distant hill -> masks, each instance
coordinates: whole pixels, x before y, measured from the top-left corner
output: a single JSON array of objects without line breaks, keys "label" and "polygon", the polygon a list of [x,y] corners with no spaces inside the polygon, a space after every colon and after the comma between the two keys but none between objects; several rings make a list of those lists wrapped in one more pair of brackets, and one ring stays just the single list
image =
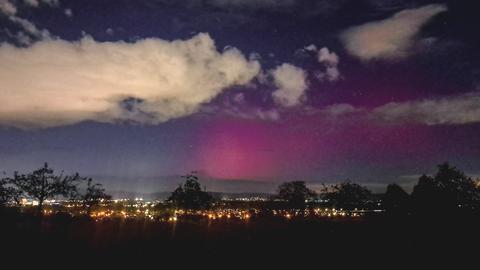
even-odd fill
[{"label": "distant hill", "polygon": [[[95,180],[103,184],[107,191],[115,197],[157,197],[164,198],[179,185],[183,183],[183,179],[179,176],[147,177],[131,179],[132,178],[123,178],[103,176],[90,176]],[[239,179],[235,180],[216,179],[203,176],[199,176],[201,185],[209,192],[232,194],[242,194],[251,193],[274,194],[279,183],[266,181],[256,181]]]},{"label": "distant hill", "polygon": [[[158,200],[166,200],[170,196],[171,192],[163,192],[147,193],[143,193],[123,191],[113,191],[109,193],[114,197],[114,199],[126,198],[130,199],[141,198],[147,201]],[[268,198],[273,195],[268,193],[254,193],[250,192],[242,193],[235,193],[215,192],[211,192],[212,196],[217,199],[230,199],[235,200],[233,199],[248,198]]]},{"label": "distant hill", "polygon": [[[133,178],[123,177],[125,178],[102,176],[89,176],[103,184],[107,191],[115,198],[130,198],[141,197],[145,199],[166,199],[174,189],[184,182],[183,177],[176,175],[169,176]],[[244,179],[236,179],[232,180],[218,179],[200,175],[199,177],[201,186],[209,192],[226,196],[230,198],[243,197],[253,197],[256,195],[267,196],[276,193],[277,188],[280,183],[272,181],[256,181]],[[364,184],[374,193],[383,193],[385,189],[386,184]],[[320,192],[322,186],[320,182],[307,182],[307,185],[318,192]]]}]

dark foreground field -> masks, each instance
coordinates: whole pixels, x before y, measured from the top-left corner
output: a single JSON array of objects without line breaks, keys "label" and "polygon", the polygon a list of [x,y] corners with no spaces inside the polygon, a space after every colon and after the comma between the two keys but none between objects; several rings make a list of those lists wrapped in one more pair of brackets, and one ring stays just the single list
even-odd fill
[{"label": "dark foreground field", "polygon": [[190,263],[206,265],[254,265],[260,262],[272,265],[308,265],[317,266],[331,264],[341,265],[352,264],[367,266],[409,264],[419,260],[425,263],[435,263],[446,259],[460,262],[464,262],[476,259],[475,254],[478,250],[479,219],[460,217],[446,219],[440,218],[425,218],[372,216],[353,219],[307,219],[287,220],[279,218],[253,218],[249,220],[216,220],[198,219],[180,220],[175,223],[117,219],[98,221],[85,218],[73,218],[61,215],[37,218],[16,213],[2,213],[0,230],[3,262],[22,262],[19,258],[53,266],[60,261],[67,260],[71,263],[95,264],[100,262],[112,264],[141,265],[153,262],[157,265]]}]

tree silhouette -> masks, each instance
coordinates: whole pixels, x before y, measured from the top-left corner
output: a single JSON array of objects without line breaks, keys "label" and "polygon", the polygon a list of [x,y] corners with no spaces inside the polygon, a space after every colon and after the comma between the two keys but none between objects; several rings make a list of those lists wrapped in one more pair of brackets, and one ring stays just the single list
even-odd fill
[{"label": "tree silhouette", "polygon": [[388,185],[385,193],[382,199],[382,203],[385,210],[389,213],[393,213],[395,214],[408,212],[410,203],[410,197],[408,193],[401,187],[394,183]]},{"label": "tree silhouette", "polygon": [[412,194],[417,210],[454,211],[460,209],[469,210],[480,209],[480,190],[476,182],[455,167],[446,162],[442,164],[438,165],[438,170],[434,177],[423,175],[420,178]]},{"label": "tree silhouette", "polygon": [[196,210],[201,209],[205,209],[210,207],[213,200],[212,196],[208,193],[206,191],[202,191],[198,178],[195,173],[191,173],[181,177],[185,179],[184,184],[175,189],[172,193],[168,200],[180,208]]},{"label": "tree silhouette", "polygon": [[418,183],[414,186],[413,191],[411,195],[415,210],[420,211],[426,211],[435,208],[436,198],[437,197],[435,184],[433,178],[424,174],[419,178]]},{"label": "tree silhouette", "polygon": [[83,205],[86,210],[87,215],[90,215],[92,208],[98,205],[104,200],[110,200],[111,196],[105,193],[105,189],[103,188],[101,184],[95,183],[92,182],[94,181],[91,178],[87,179],[87,185],[84,193],[83,194],[79,193],[78,198],[83,201]]},{"label": "tree silhouette", "polygon": [[306,201],[308,200],[315,199],[317,195],[314,191],[307,188],[304,181],[294,181],[290,182],[286,182],[281,184],[278,188],[278,195],[275,197],[286,202],[289,208],[296,209],[302,209],[302,210],[306,208]]},{"label": "tree silhouette", "polygon": [[77,174],[67,176],[59,175],[55,175],[53,169],[49,168],[46,162],[43,167],[27,174],[20,174],[17,172],[14,173],[14,177],[10,180],[12,184],[28,196],[38,201],[38,205],[37,209],[38,213],[41,213],[45,200],[54,198],[57,196],[70,197],[75,196],[76,192],[77,192],[76,185],[82,178]]},{"label": "tree silhouette", "polygon": [[328,187],[324,187],[322,194],[323,199],[328,200],[330,204],[336,207],[347,209],[351,210],[351,209],[363,207],[371,195],[371,192],[366,188],[360,185],[351,182],[348,180],[342,183],[338,184]]},{"label": "tree silhouette", "polygon": [[7,179],[0,179],[0,206],[3,206],[11,200],[11,193],[9,192],[9,188],[7,185]]},{"label": "tree silhouette", "polygon": [[12,183],[12,179],[8,178],[3,178],[5,179],[0,179],[0,206],[4,205],[9,202],[15,202],[18,206],[20,203],[20,201],[23,196],[23,192],[15,186]]}]

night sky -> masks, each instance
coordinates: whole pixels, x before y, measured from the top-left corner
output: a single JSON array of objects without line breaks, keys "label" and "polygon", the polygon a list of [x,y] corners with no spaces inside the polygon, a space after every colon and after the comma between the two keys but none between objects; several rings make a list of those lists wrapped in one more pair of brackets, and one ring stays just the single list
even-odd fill
[{"label": "night sky", "polygon": [[374,190],[381,190],[387,183],[396,182],[410,189],[421,173],[433,173],[437,164],[448,161],[474,177],[480,176],[480,67],[479,4],[468,0],[436,1],[366,0],[107,0],[100,1],[53,0],[0,0],[0,170],[10,173],[38,168],[46,161],[54,168],[93,177],[109,189],[142,192],[168,191],[182,180],[177,176],[196,170],[210,190],[234,192],[270,192],[279,181],[305,180],[313,187],[349,179],[366,185]]}]

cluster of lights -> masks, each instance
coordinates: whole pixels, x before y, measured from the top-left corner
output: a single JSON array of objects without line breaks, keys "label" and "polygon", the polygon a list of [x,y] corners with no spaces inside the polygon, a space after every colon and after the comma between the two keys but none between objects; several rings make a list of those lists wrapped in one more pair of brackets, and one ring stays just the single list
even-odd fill
[{"label": "cluster of lights", "polygon": [[[88,215],[98,221],[102,219],[115,218],[132,219],[141,218],[145,218],[153,221],[156,220],[172,222],[177,222],[181,216],[199,216],[207,218],[209,220],[236,219],[245,220],[249,220],[252,216],[260,214],[260,210],[256,209],[251,209],[247,210],[243,209],[226,209],[204,210],[174,210],[173,214],[166,218],[160,218],[161,213],[154,212],[148,209],[122,210],[109,210],[93,211]],[[358,217],[363,216],[364,212],[360,210],[349,211],[341,209],[329,208],[316,208],[302,211],[300,210],[272,210],[272,215],[290,219],[298,217],[322,217],[331,218],[354,217]],[[54,210],[43,210],[44,215],[49,215],[54,214]],[[79,214],[86,214],[86,211],[80,211]]]},{"label": "cluster of lights", "polygon": [[[60,212],[56,207],[59,205],[68,209],[67,212],[74,216],[78,214],[83,215],[87,214],[98,221],[102,219],[114,218],[133,219],[147,219],[153,221],[177,222],[182,216],[186,217],[191,216],[203,217],[209,220],[220,220],[231,219],[248,220],[260,214],[262,210],[255,208],[230,208],[225,205],[217,205],[214,209],[208,210],[193,210],[179,209],[175,210],[171,209],[159,210],[155,207],[160,202],[156,201],[144,201],[142,197],[133,199],[102,200],[98,206],[99,210],[88,213],[85,211],[83,202],[78,200],[51,200],[45,201],[45,206],[52,206],[53,210],[49,209],[43,210],[43,214],[50,215]],[[287,219],[292,219],[298,217],[318,217],[331,218],[358,217],[362,216],[369,211],[356,209],[352,210],[348,210],[332,208],[316,208],[304,210],[293,209],[283,210],[272,210],[273,216],[283,217]],[[36,206],[38,202],[31,200],[22,199],[21,204],[24,206]],[[239,199],[243,201],[244,197]]]},{"label": "cluster of lights", "polygon": [[225,197],[221,199],[223,200],[221,201],[231,201],[248,202],[261,202],[268,201],[269,199],[262,197],[248,197],[230,198]]},{"label": "cluster of lights", "polygon": [[100,211],[96,212],[90,213],[90,216],[93,218],[102,218],[111,217],[115,215],[115,212],[113,211]]},{"label": "cluster of lights", "polygon": [[[180,216],[200,216],[208,218],[209,220],[226,219],[233,219],[248,220],[254,215],[258,215],[261,211],[257,209],[251,209],[247,210],[243,209],[219,209],[206,211],[198,210],[175,210],[172,216],[167,218],[159,219],[156,213],[146,209],[145,210],[137,209],[133,211],[120,210],[122,211],[106,210],[90,212],[90,216],[98,221],[99,220],[107,218],[146,218],[152,221],[156,219],[171,222],[177,222]],[[342,217],[359,217],[363,215],[362,210],[350,211],[341,209],[329,208],[317,208],[303,211],[299,210],[273,210],[272,213],[274,216],[278,216],[290,219],[297,217],[325,217],[329,218]],[[43,210],[44,215],[49,215],[54,214],[54,210]],[[85,214],[85,211],[80,211],[80,214]]]},{"label": "cluster of lights", "polygon": [[282,216],[286,218],[286,219],[290,219],[294,217],[325,217],[329,218],[338,217],[359,217],[364,214],[360,211],[349,211],[341,209],[329,208],[316,208],[303,211],[299,210],[273,210],[272,212],[274,216]]},{"label": "cluster of lights", "polygon": [[154,221],[155,217],[153,213],[151,213],[148,209],[144,211],[138,210],[137,210],[133,212],[124,210],[120,211],[107,210],[103,211],[97,211],[90,213],[90,217],[94,218],[98,220],[106,218],[147,218]]},{"label": "cluster of lights", "polygon": [[208,217],[208,218],[213,220],[218,219],[225,219],[223,218],[229,219],[234,218],[238,219],[247,220],[251,218],[252,213],[257,214],[259,213],[254,209],[247,211],[248,210],[236,209],[219,209],[217,210],[208,212],[203,214],[203,215]]},{"label": "cluster of lights", "polygon": [[158,213],[154,213],[147,209],[145,210],[136,209],[132,211],[124,211],[126,210],[118,211],[108,210],[91,212],[90,216],[98,220],[106,218],[147,218],[151,220],[156,220],[172,222],[177,222],[181,216],[199,216],[204,217],[210,220],[234,219],[247,220],[251,219],[253,215],[258,215],[261,211],[257,209],[251,209],[247,210],[243,209],[226,209],[204,210],[206,211],[198,210],[189,210],[179,209],[174,211],[172,215],[167,218],[159,218]]},{"label": "cluster of lights", "polygon": [[260,211],[257,209],[251,209],[247,210],[243,209],[238,209],[225,208],[219,209],[204,211],[200,210],[185,210],[181,209],[179,210],[175,210],[174,213],[175,217],[184,215],[185,216],[200,216],[208,218],[209,220],[226,219],[237,219],[248,220],[254,215],[258,214]]},{"label": "cluster of lights", "polygon": [[43,210],[43,214],[46,215],[51,215],[55,213],[53,210]]}]

